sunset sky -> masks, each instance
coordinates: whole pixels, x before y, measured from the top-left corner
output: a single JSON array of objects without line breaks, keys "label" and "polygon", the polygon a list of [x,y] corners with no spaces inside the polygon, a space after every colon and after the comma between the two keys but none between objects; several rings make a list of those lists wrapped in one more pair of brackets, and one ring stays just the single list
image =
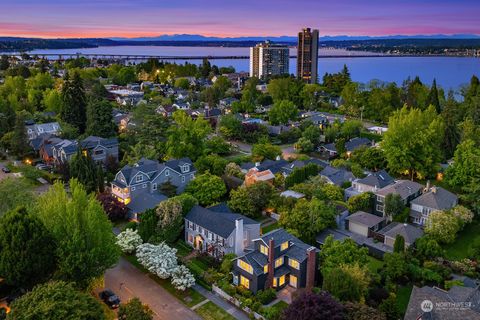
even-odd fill
[{"label": "sunset sky", "polygon": [[456,34],[461,33],[480,34],[480,0],[474,0],[266,0],[97,0],[0,0],[0,36],[45,37],[124,37],[155,36],[163,34],[200,34],[208,36],[234,37],[241,36],[270,36],[293,35],[303,26],[311,26],[319,29],[321,35],[368,35],[372,36],[402,34],[406,35],[427,34]]}]

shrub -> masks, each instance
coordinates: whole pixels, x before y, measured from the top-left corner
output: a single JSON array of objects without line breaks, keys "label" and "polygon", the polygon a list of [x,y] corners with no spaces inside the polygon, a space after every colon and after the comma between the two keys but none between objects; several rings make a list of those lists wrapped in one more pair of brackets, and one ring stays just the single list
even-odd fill
[{"label": "shrub", "polygon": [[117,235],[117,239],[116,243],[124,253],[130,254],[134,252],[138,246],[142,244],[142,240],[137,230],[127,229],[126,230]]},{"label": "shrub", "polygon": [[129,229],[133,230],[137,230],[138,223],[134,221],[131,221],[127,223],[123,229],[125,230]]},{"label": "shrub", "polygon": [[248,298],[250,298],[252,296],[252,292],[245,288],[241,286],[237,286],[236,288],[236,292],[243,297]]},{"label": "shrub", "polygon": [[276,297],[276,293],[275,289],[271,288],[268,288],[263,291],[261,290],[257,292],[256,296],[259,301],[264,305],[269,303],[275,299]]}]

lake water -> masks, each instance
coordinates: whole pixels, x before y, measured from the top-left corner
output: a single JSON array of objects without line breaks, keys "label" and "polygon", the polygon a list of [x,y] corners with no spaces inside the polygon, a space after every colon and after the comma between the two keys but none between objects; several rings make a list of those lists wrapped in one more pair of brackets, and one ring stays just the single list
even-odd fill
[{"label": "lake water", "polygon": [[[409,77],[419,76],[424,83],[430,84],[435,77],[437,84],[445,89],[452,89],[457,90],[463,85],[468,83],[473,74],[480,77],[480,58],[468,57],[379,57],[375,56],[371,57],[353,57],[360,54],[365,56],[364,52],[359,53],[333,49],[320,49],[319,73],[321,77],[325,72],[332,73],[340,71],[344,64],[348,66],[353,80],[359,82],[366,83],[373,79],[389,82],[395,82],[399,85]],[[136,55],[181,56],[249,56],[249,48],[241,47],[179,47],[157,46],[118,46],[116,47],[106,47],[75,49],[51,50],[35,50],[29,53],[34,54],[57,54],[76,53],[91,54]],[[220,66],[233,66],[238,71],[249,71],[249,59],[215,59],[210,63]],[[296,59],[291,58],[290,63],[290,73],[296,74]],[[323,57],[321,56],[343,55],[348,55],[352,57]],[[200,60],[189,60],[189,62],[199,64]],[[296,55],[295,48],[291,48],[291,54]],[[174,60],[178,63],[183,63],[183,60]]]}]

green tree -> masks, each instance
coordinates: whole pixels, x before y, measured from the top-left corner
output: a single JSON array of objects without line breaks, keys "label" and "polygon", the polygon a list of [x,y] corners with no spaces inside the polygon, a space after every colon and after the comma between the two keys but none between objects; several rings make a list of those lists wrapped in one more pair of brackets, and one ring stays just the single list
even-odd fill
[{"label": "green tree", "polygon": [[353,264],[351,265],[342,265],[337,268],[331,270],[323,280],[323,289],[329,292],[341,301],[363,302],[368,291],[370,280],[368,273],[365,267],[361,267],[357,264]]},{"label": "green tree", "polygon": [[442,110],[441,109],[439,98],[439,95],[436,82],[436,79],[434,79],[429,93],[427,97],[426,104],[426,108],[430,106],[431,105],[433,105],[438,114],[440,114]]},{"label": "green tree", "polygon": [[276,157],[281,155],[282,151],[280,147],[273,145],[266,140],[262,140],[252,146],[252,159],[256,161],[261,161],[265,159],[276,159]]},{"label": "green tree", "polygon": [[119,260],[119,250],[115,243],[115,237],[112,231],[112,226],[103,210],[102,206],[95,198],[93,194],[88,195],[83,186],[74,178],[70,182],[70,197],[61,183],[57,182],[46,193],[39,197],[35,212],[56,241],[58,264],[57,278],[72,281],[81,288],[86,288],[92,280],[104,274],[105,270],[111,267]]},{"label": "green tree", "polygon": [[197,199],[198,199],[199,203],[204,206],[213,204],[220,200],[225,194],[227,192],[225,184],[221,178],[206,172],[206,173],[199,175],[194,179],[189,182],[185,190],[185,192],[189,193]]},{"label": "green tree", "polygon": [[416,248],[417,255],[423,259],[432,259],[438,257],[442,257],[444,254],[443,250],[436,240],[426,236],[425,236],[416,240],[415,246]]},{"label": "green tree", "polygon": [[177,78],[174,85],[175,87],[180,88],[186,90],[190,87],[190,84],[188,79],[186,78]]},{"label": "green tree", "polygon": [[298,115],[298,110],[294,103],[290,101],[286,100],[280,100],[275,102],[273,106],[269,112],[269,120],[271,124],[275,125],[282,124],[287,125],[289,120],[295,120]]},{"label": "green tree", "polygon": [[403,213],[405,206],[403,201],[400,195],[399,194],[389,193],[385,198],[385,209],[384,207],[385,214],[391,221],[396,216]]},{"label": "green tree", "polygon": [[398,253],[403,253],[405,250],[405,240],[403,236],[399,234],[398,233],[395,239],[393,250],[393,252]]},{"label": "green tree", "polygon": [[259,79],[254,77],[252,77],[246,81],[244,86],[242,90],[242,102],[247,104],[248,105],[252,106],[253,109],[255,105],[257,100],[260,95],[260,93],[256,88],[256,87],[259,83]]},{"label": "green tree", "polygon": [[155,209],[149,209],[142,213],[140,217],[140,222],[138,226],[138,232],[142,239],[144,243],[152,242],[151,241],[152,238],[156,233],[159,217],[156,213]]},{"label": "green tree", "polygon": [[351,161],[358,164],[363,168],[376,171],[380,170],[385,168],[387,164],[384,151],[380,148],[372,148],[364,146],[357,149],[352,153],[351,157]]},{"label": "green tree", "polygon": [[445,158],[450,159],[453,155],[456,147],[460,141],[461,137],[460,127],[459,126],[464,114],[461,105],[456,100],[452,91],[448,92],[448,97],[442,112],[441,116],[445,125],[444,139],[442,145],[445,151]]},{"label": "green tree", "polygon": [[123,67],[113,76],[112,81],[114,84],[121,85],[123,86],[136,81],[137,79],[135,71],[133,67]]},{"label": "green tree", "polygon": [[105,100],[91,99],[87,105],[86,124],[86,134],[106,138],[112,137],[116,135],[116,130],[115,125],[113,121],[112,108],[111,104]]},{"label": "green tree", "polygon": [[197,169],[197,173],[204,173],[208,171],[215,175],[220,176],[224,173],[225,168],[229,161],[220,156],[213,154],[209,154],[211,155],[201,156],[195,163],[195,168]]},{"label": "green tree", "polygon": [[316,198],[314,198],[310,201],[301,198],[290,212],[282,212],[279,223],[289,231],[296,235],[306,242],[313,243],[316,235],[328,227],[335,227],[335,217],[336,215],[335,210],[332,206],[328,205],[323,201]]},{"label": "green tree", "polygon": [[62,99],[61,95],[57,90],[53,89],[50,89],[43,92],[43,101],[42,103],[46,111],[56,112],[54,113],[60,114],[62,106]]},{"label": "green tree", "polygon": [[433,107],[429,107],[426,111],[422,111],[419,109],[410,109],[403,107],[402,109],[395,112],[389,120],[389,129],[384,135],[382,143],[382,147],[385,153],[389,168],[393,171],[400,174],[409,173],[411,179],[418,177],[422,178],[429,174],[435,172],[435,167],[442,157],[440,146],[443,140],[443,132],[444,132],[442,119],[437,114]]},{"label": "green tree", "polygon": [[373,208],[373,202],[374,196],[371,192],[368,192],[353,196],[349,198],[347,203],[349,212],[352,213],[359,211],[371,212]]},{"label": "green tree", "polygon": [[70,79],[68,72],[65,77],[61,93],[62,99],[62,107],[60,117],[63,121],[73,126],[79,130],[79,133],[84,133],[86,126],[86,107],[87,103],[82,80],[79,73],[75,72],[72,79]]},{"label": "green tree", "polygon": [[405,254],[401,253],[393,252],[395,253],[387,253],[384,255],[385,269],[385,275],[389,277],[390,279],[395,280],[405,275],[406,275],[408,266],[406,261]]},{"label": "green tree", "polygon": [[158,217],[157,230],[156,228],[157,234],[156,241],[165,241],[168,243],[174,243],[178,238],[183,229],[183,224],[182,205],[179,199],[171,198],[164,201],[160,202],[156,209],[156,213]]},{"label": "green tree", "polygon": [[368,259],[368,249],[364,247],[360,248],[352,239],[345,239],[341,241],[335,240],[330,234],[325,240],[320,253],[320,257],[321,261],[320,265],[320,269],[324,277],[329,274],[330,271],[335,269],[342,265],[350,265],[357,264],[361,267],[366,266]]},{"label": "green tree", "polygon": [[30,148],[28,144],[27,135],[26,131],[25,126],[26,115],[22,112],[18,113],[16,118],[15,123],[13,130],[12,141],[14,142],[11,147],[13,154],[19,157],[23,157],[29,152]]},{"label": "green tree", "polygon": [[11,307],[11,312],[7,318],[12,320],[19,319],[31,320],[40,319],[63,320],[101,320],[106,319],[101,304],[92,295],[78,291],[70,284],[62,281],[55,282],[50,282],[36,286],[33,290],[15,300]]},{"label": "green tree", "polygon": [[476,146],[474,141],[470,140],[465,140],[456,147],[452,165],[450,165],[446,171],[445,178],[446,182],[451,186],[457,188],[461,188],[467,185],[480,176],[480,168],[478,164],[480,163],[480,149]]},{"label": "green tree", "polygon": [[70,177],[75,178],[81,183],[82,183],[88,193],[97,191],[99,188],[99,178],[104,178],[98,176],[99,172],[97,166],[94,161],[88,153],[86,155],[81,152],[80,146],[77,152],[72,158],[69,163]]},{"label": "green tree", "polygon": [[238,120],[234,114],[227,114],[229,115],[222,116],[219,123],[219,130],[224,137],[228,139],[238,139],[241,137],[242,133],[242,123],[239,119]]},{"label": "green tree", "polygon": [[118,312],[118,320],[153,320],[153,311],[146,305],[142,304],[140,300],[136,297],[125,303],[120,305]]},{"label": "green tree", "polygon": [[314,150],[314,146],[312,142],[306,138],[305,137],[301,137],[297,142],[295,145],[295,148],[301,152],[304,153],[308,153],[313,151]]},{"label": "green tree", "polygon": [[314,110],[318,105],[319,101],[319,97],[321,92],[321,86],[317,84],[306,84],[303,88],[300,94],[300,96],[302,99],[303,105],[306,109],[310,110]]},{"label": "green tree", "polygon": [[247,187],[240,187],[236,189],[232,189],[230,193],[230,200],[228,201],[228,205],[233,211],[241,213],[250,217],[258,217],[261,213],[262,210],[266,208],[268,204],[274,193],[274,187],[266,182],[258,182],[254,184]]},{"label": "green tree", "polygon": [[31,288],[35,284],[44,281],[52,274],[55,269],[55,247],[53,239],[37,217],[27,212],[26,208],[19,208],[19,209],[11,211],[0,218],[0,247],[0,273],[5,279],[8,284],[18,287],[27,288]]},{"label": "green tree", "polygon": [[433,211],[428,216],[425,228],[425,233],[433,239],[440,243],[452,243],[455,239],[456,235],[460,228],[460,225],[457,217],[454,216],[451,212],[445,211]]}]

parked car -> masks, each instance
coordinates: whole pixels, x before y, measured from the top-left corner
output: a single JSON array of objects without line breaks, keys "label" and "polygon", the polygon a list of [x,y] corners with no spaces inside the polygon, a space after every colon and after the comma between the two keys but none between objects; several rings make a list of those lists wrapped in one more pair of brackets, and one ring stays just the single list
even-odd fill
[{"label": "parked car", "polygon": [[41,164],[37,164],[35,167],[39,170],[43,170],[48,171],[52,168],[51,167],[50,165],[45,165],[47,164],[39,163]]},{"label": "parked car", "polygon": [[99,293],[99,295],[100,299],[112,309],[118,308],[121,302],[118,296],[112,291],[108,289],[107,289]]},{"label": "parked car", "polygon": [[2,167],[1,171],[2,169],[2,172],[6,173],[10,173],[12,171],[6,167]]}]

